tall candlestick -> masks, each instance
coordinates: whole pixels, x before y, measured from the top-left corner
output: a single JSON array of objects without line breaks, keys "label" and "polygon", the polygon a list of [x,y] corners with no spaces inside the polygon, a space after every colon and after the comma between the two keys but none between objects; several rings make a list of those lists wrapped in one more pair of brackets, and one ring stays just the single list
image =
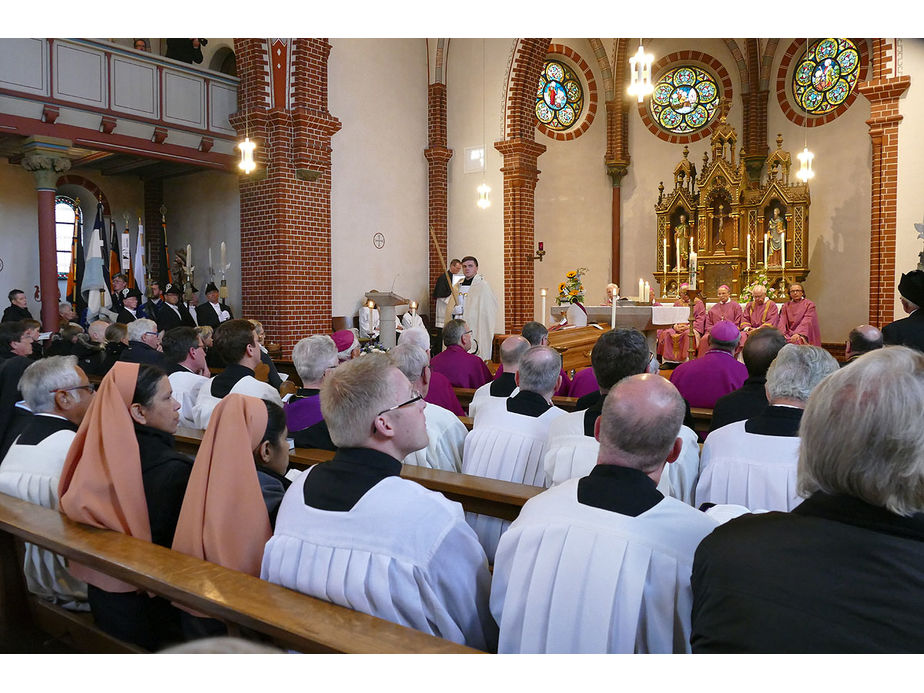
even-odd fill
[{"label": "tall candlestick", "polygon": [[663,239],[663,271],[666,273],[668,270],[668,245],[667,238],[666,235]]},{"label": "tall candlestick", "polygon": [[544,325],[546,324],[547,294],[548,293],[546,288],[541,288],[540,291],[542,309],[541,310],[541,317],[540,322]]},{"label": "tall candlestick", "polygon": [[765,269],[767,268],[768,256],[768,235],[766,232],[764,235],[763,251],[764,250],[763,264]]},{"label": "tall candlestick", "polygon": [[697,253],[691,253],[690,262],[690,279],[689,283],[691,289],[696,289],[696,284],[697,280],[696,276],[697,270]]},{"label": "tall candlestick", "polygon": [[642,278],[639,278],[638,287],[639,292],[638,293],[638,300],[639,302],[643,301],[644,283]]},{"label": "tall candlestick", "polygon": [[615,328],[616,304],[616,300],[614,299],[611,304],[611,317],[610,324],[611,330]]},{"label": "tall candlestick", "polygon": [[226,243],[222,240],[220,248],[220,255],[221,267],[223,273],[227,264],[226,251]]},{"label": "tall candlestick", "polygon": [[786,245],[785,232],[781,232],[781,268],[785,271],[786,253]]},{"label": "tall candlestick", "polygon": [[643,302],[649,303],[651,299],[650,300],[651,293],[649,281],[645,281],[644,288],[645,289]]},{"label": "tall candlestick", "polygon": [[692,233],[689,240],[689,254],[692,255],[694,247]]},{"label": "tall candlestick", "polygon": [[680,252],[680,240],[681,239],[677,238],[675,243],[676,247],[676,257],[677,267],[679,268],[681,263]]},{"label": "tall candlestick", "polygon": [[750,241],[750,233],[748,232],[746,236],[747,252],[747,271],[750,272],[751,268],[751,264]]}]

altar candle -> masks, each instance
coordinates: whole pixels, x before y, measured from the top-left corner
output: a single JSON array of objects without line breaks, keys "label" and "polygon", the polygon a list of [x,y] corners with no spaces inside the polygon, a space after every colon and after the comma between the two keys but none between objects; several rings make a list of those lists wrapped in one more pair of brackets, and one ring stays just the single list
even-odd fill
[{"label": "altar candle", "polygon": [[416,315],[417,303],[416,301],[411,301],[409,305],[410,310],[412,316]]},{"label": "altar candle", "polygon": [[781,267],[785,270],[786,254],[786,247],[785,232],[781,232]]},{"label": "altar candle", "polygon": [[186,249],[186,262],[187,268],[191,267],[192,265],[191,244],[187,244]]},{"label": "altar candle", "polygon": [[639,302],[643,301],[644,283],[642,278],[639,278],[638,287],[638,300]]},{"label": "altar candle", "polygon": [[210,247],[208,249],[208,257],[209,269],[210,271],[213,267],[212,255],[212,251]]},{"label": "altar candle", "polygon": [[611,329],[615,328],[616,304],[616,300],[614,299],[611,304],[611,318],[610,325]]},{"label": "altar candle", "polygon": [[748,232],[746,237],[747,251],[747,271],[750,272],[751,268],[750,240],[750,233]]},{"label": "altar candle", "polygon": [[768,255],[768,235],[766,232],[764,235],[764,245],[763,243],[764,251],[764,268],[767,269]]},{"label": "altar candle", "polygon": [[645,290],[643,302],[648,303],[650,302],[650,286],[648,281],[645,281],[644,288]]},{"label": "altar candle", "polygon": [[678,237],[675,244],[676,246],[676,257],[677,267],[679,268],[681,263],[680,260],[680,240]]},{"label": "altar candle", "polygon": [[689,282],[691,290],[696,288],[697,259],[697,254],[695,253],[691,253],[690,260],[690,280]]},{"label": "altar candle", "polygon": [[663,271],[666,273],[668,270],[668,245],[666,235],[663,239]]},{"label": "altar candle", "polygon": [[543,242],[538,242],[538,248],[541,252],[543,250],[544,244]]},{"label": "altar candle", "polygon": [[542,305],[541,312],[541,318],[540,322],[544,325],[546,323],[547,295],[547,288],[540,288],[541,304]]},{"label": "altar candle", "polygon": [[227,265],[226,250],[226,243],[222,240],[220,248],[220,253],[221,269],[223,273]]},{"label": "altar candle", "polygon": [[689,254],[692,255],[694,246],[693,241],[692,234],[689,240]]}]

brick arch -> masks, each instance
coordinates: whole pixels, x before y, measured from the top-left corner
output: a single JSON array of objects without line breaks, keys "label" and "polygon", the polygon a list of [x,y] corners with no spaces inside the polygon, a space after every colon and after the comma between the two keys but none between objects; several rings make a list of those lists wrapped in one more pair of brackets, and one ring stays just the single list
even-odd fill
[{"label": "brick arch", "polygon": [[103,191],[92,181],[82,176],[73,174],[63,176],[59,178],[56,185],[59,187],[63,185],[77,185],[82,187],[89,191],[94,197],[94,199],[102,201],[104,215],[111,216],[111,212],[108,199]]},{"label": "brick arch", "polygon": [[580,124],[565,131],[558,131],[547,127],[542,122],[537,122],[536,126],[539,131],[550,138],[560,141],[567,141],[575,139],[587,131],[595,118],[598,101],[598,93],[595,79],[592,71],[586,61],[575,51],[569,47],[561,44],[553,44],[548,48],[547,57],[563,57],[573,64],[582,75],[587,86],[585,98],[586,112],[581,116]]},{"label": "brick arch", "polygon": [[795,39],[787,49],[781,61],[777,72],[776,87],[776,94],[780,107],[787,119],[801,127],[816,127],[829,123],[847,110],[855,101],[859,92],[859,88],[862,83],[870,78],[870,53],[867,39],[857,38],[851,38],[860,55],[860,66],[857,82],[853,90],[844,101],[837,108],[823,115],[811,116],[795,106],[790,90],[790,74],[795,59],[805,51],[807,39]]},{"label": "brick arch", "polygon": [[[733,103],[734,92],[731,79],[727,71],[721,62],[712,56],[701,51],[683,50],[665,56],[652,66],[651,74],[653,83],[657,82],[663,72],[676,63],[683,64],[693,63],[710,71],[716,79],[722,91],[721,96],[728,104]],[[639,114],[645,126],[657,137],[672,144],[686,144],[695,142],[710,136],[720,121],[718,113],[709,124],[692,134],[682,135],[664,131],[652,120],[647,107],[647,102],[638,104]]]},{"label": "brick arch", "polygon": [[534,109],[536,85],[552,39],[518,39],[507,82],[505,122],[505,140],[494,144],[503,157],[504,214],[505,332],[519,332],[524,323],[533,319],[534,269],[533,263],[535,186],[538,179],[537,159],[547,147],[535,141],[536,121]]}]

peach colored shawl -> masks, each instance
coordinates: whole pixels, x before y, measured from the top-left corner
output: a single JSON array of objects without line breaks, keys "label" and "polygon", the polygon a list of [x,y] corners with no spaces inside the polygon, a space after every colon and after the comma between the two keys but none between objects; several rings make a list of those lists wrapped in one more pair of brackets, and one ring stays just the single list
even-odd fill
[{"label": "peach colored shawl", "polygon": [[261,399],[239,394],[230,394],[223,398],[212,414],[193,467],[180,513],[172,549],[233,569],[259,577],[264,547],[273,534],[262,493],[252,453],[263,438],[267,424],[266,406]]},{"label": "peach colored shawl", "polygon": [[[62,470],[59,485],[60,509],[72,520],[98,527],[110,529],[151,542],[150,524],[142,479],[140,454],[132,419],[129,412],[137,381],[139,364],[117,362],[105,377],[90,405],[71,445]],[[106,591],[115,592],[136,591],[136,587],[71,561],[68,568],[74,576]]]}]

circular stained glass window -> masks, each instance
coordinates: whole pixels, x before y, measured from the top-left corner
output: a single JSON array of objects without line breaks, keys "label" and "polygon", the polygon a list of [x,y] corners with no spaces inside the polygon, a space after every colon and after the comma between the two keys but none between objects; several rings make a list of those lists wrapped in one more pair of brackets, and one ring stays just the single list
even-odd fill
[{"label": "circular stained glass window", "polygon": [[539,82],[536,98],[536,115],[540,122],[550,129],[561,131],[569,129],[577,122],[583,110],[584,104],[583,88],[580,81],[573,71],[565,64],[554,60],[550,60],[545,63]]},{"label": "circular stained glass window", "polygon": [[706,126],[712,119],[716,112],[719,101],[719,90],[715,79],[706,71],[693,66],[683,66],[668,71],[656,83],[649,107],[652,116],[662,129],[678,134],[690,134]]},{"label": "circular stained glass window", "polygon": [[804,55],[793,72],[792,83],[793,96],[802,110],[812,115],[821,115],[832,111],[843,103],[854,89],[859,77],[860,58],[857,48],[849,39],[826,38],[814,43]]}]

